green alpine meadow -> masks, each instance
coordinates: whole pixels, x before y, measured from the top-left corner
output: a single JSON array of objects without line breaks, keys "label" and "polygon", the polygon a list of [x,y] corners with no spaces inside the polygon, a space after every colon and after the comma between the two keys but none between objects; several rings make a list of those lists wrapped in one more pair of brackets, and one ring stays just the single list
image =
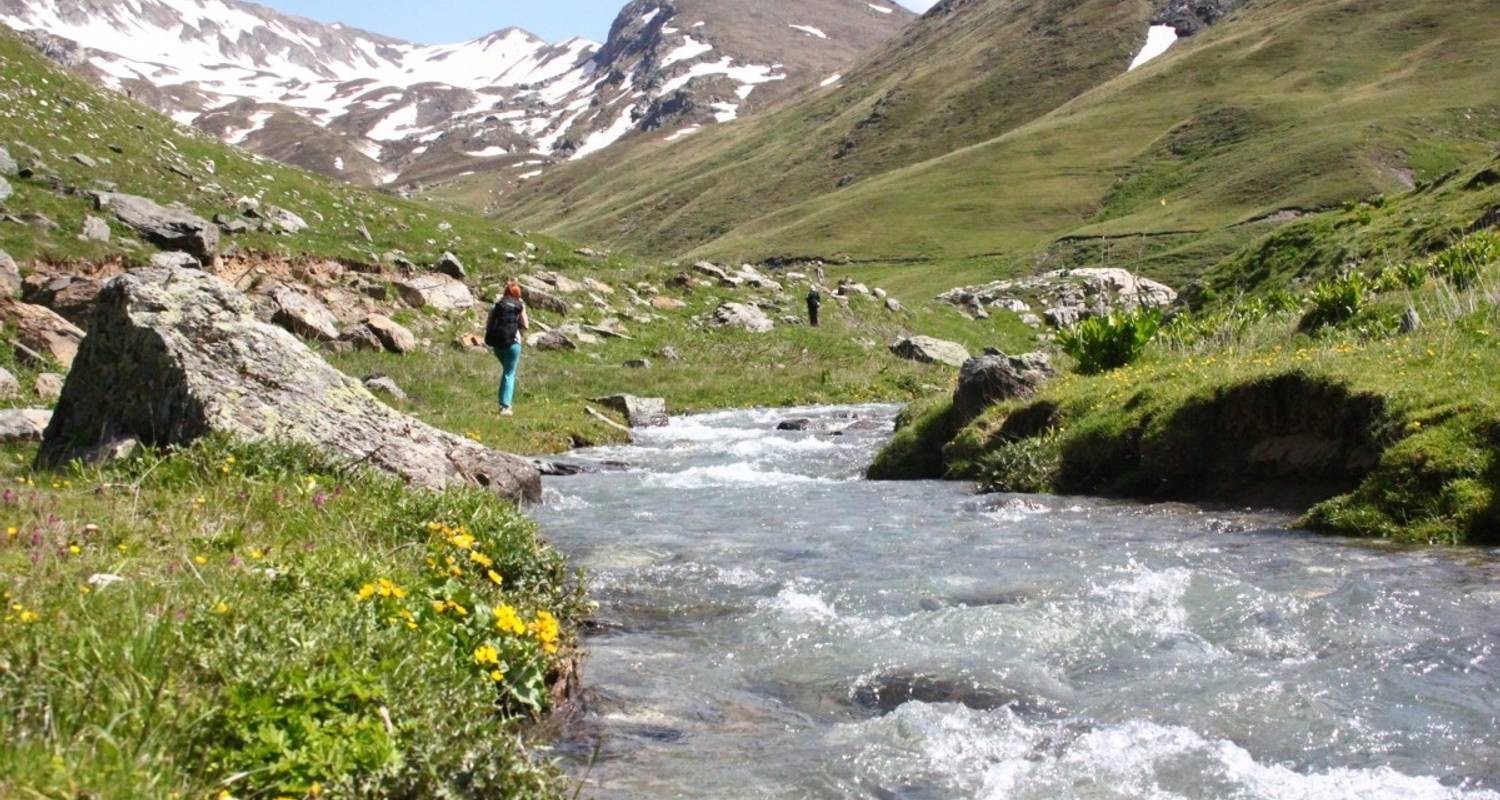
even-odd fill
[{"label": "green alpine meadow", "polygon": [[1500,9],[1492,0],[631,0],[614,17],[585,2],[519,9],[456,1],[415,17],[397,3],[209,0],[11,0],[0,11],[0,797],[62,800],[410,798],[1396,798],[1495,799],[1500,481]]}]

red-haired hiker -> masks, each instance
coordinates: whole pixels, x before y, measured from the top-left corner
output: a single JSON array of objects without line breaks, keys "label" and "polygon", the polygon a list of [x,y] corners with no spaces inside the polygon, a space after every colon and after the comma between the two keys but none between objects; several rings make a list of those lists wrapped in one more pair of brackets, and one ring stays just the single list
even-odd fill
[{"label": "red-haired hiker", "polygon": [[512,415],[516,378],[522,352],[521,333],[529,328],[529,319],[522,299],[522,290],[518,283],[509,281],[502,297],[491,310],[486,326],[485,343],[494,351],[502,366],[502,375],[499,385],[499,397],[500,413],[506,416]]}]

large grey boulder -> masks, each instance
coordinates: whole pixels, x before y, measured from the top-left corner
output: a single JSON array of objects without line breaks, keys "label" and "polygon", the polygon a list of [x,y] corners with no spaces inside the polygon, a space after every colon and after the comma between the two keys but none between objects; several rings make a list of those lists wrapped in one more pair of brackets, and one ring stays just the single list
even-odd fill
[{"label": "large grey boulder", "polygon": [[402,300],[414,308],[429,307],[439,311],[448,312],[464,310],[473,306],[476,302],[471,292],[465,284],[447,275],[439,273],[430,273],[397,280],[394,284]]},{"label": "large grey boulder", "polygon": [[303,337],[325,342],[337,340],[340,336],[337,318],[322,302],[286,286],[279,286],[269,294],[274,307],[271,319],[273,323]]},{"label": "large grey boulder", "polygon": [[1050,358],[1046,354],[1037,352],[1018,356],[986,355],[968,360],[962,365],[953,400],[955,410],[965,422],[977,418],[989,404],[1029,397],[1054,373]]},{"label": "large grey boulder", "polygon": [[41,306],[0,299],[0,321],[15,329],[16,340],[29,351],[58,363],[66,368],[71,365],[84,338],[84,331],[50,309]]},{"label": "large grey boulder", "polygon": [[544,290],[522,283],[522,300],[528,306],[562,315],[568,314],[572,309],[568,302]]},{"label": "large grey boulder", "polygon": [[111,236],[111,232],[107,222],[101,218],[91,215],[85,215],[79,239],[85,241],[109,242]]},{"label": "large grey boulder", "polygon": [[739,328],[754,333],[765,333],[774,330],[774,322],[757,307],[740,303],[727,302],[720,305],[709,317],[708,324],[713,327],[726,327]]},{"label": "large grey boulder", "polygon": [[661,398],[644,398],[626,394],[618,394],[594,399],[596,402],[620,413],[625,416],[630,427],[657,427],[666,426],[670,420],[665,399]]},{"label": "large grey boulder", "polygon": [[44,431],[52,418],[53,412],[45,409],[2,409],[0,413],[0,443],[35,442],[42,440]]},{"label": "large grey boulder", "polygon": [[959,368],[971,357],[962,344],[926,336],[914,336],[900,339],[890,346],[890,351],[899,357],[922,363],[943,364]]},{"label": "large grey boulder", "polygon": [[112,280],[101,293],[91,331],[79,353],[38,454],[38,464],[47,468],[65,463],[100,443],[133,437],[153,446],[184,445],[213,432],[248,440],[274,440],[311,446],[337,461],[376,468],[396,474],[412,485],[436,489],[467,484],[482,485],[510,498],[538,499],[541,479],[533,464],[429,426],[378,401],[360,382],[331,367],[289,332],[258,320],[247,297],[215,277],[198,271],[140,270]]},{"label": "large grey boulder", "polygon": [[121,222],[134,230],[147,241],[165,250],[179,251],[191,254],[202,264],[210,264],[217,254],[220,232],[219,227],[192,213],[178,209],[164,207],[146,198],[122,193],[100,192],[95,194],[96,206],[101,210],[109,210]]},{"label": "large grey boulder", "polygon": [[541,351],[554,351],[577,350],[579,345],[559,330],[540,332],[527,336],[526,345]]}]

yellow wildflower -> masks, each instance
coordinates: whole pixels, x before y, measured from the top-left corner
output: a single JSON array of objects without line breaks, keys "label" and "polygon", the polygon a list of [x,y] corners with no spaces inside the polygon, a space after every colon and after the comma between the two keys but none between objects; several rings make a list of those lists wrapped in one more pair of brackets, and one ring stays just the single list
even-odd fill
[{"label": "yellow wildflower", "polygon": [[484,567],[488,568],[493,566],[493,561],[482,553],[478,551],[474,551],[470,553],[470,561],[479,564]]},{"label": "yellow wildflower", "polygon": [[492,569],[487,571],[487,576],[491,582],[497,585],[502,585],[503,579],[501,575]]},{"label": "yellow wildflower", "polygon": [[19,621],[24,624],[29,624],[39,620],[39,615],[30,610],[24,609],[19,612],[18,617]]},{"label": "yellow wildflower", "polygon": [[68,552],[72,555],[77,555],[81,554],[81,546],[74,544],[68,547]]},{"label": "yellow wildflower", "polygon": [[12,526],[7,528],[7,536],[13,538],[17,537],[19,533],[19,528]]},{"label": "yellow wildflower", "polygon": [[494,670],[490,672],[490,677],[495,683],[503,682],[505,676],[503,671],[499,670]]},{"label": "yellow wildflower", "polygon": [[539,610],[536,614],[535,619],[527,628],[537,640],[547,654],[556,654],[558,647],[558,642],[560,635],[560,627],[555,617],[545,610]]},{"label": "yellow wildflower", "polygon": [[487,645],[483,645],[475,649],[473,656],[476,663],[480,665],[498,665],[499,661],[499,655],[497,650],[493,646]]},{"label": "yellow wildflower", "polygon": [[264,558],[266,554],[261,548],[251,548],[249,554],[252,560],[260,560]]},{"label": "yellow wildflower", "polygon": [[213,608],[214,613],[221,615],[229,613],[230,607],[224,602],[220,600]]},{"label": "yellow wildflower", "polygon": [[357,598],[361,601],[370,599],[375,593],[376,589],[375,585],[371,583],[366,583],[357,591]]},{"label": "yellow wildflower", "polygon": [[93,590],[86,584],[84,584],[79,586],[80,594],[86,595],[89,594]]},{"label": "yellow wildflower", "polygon": [[204,565],[209,561],[206,557],[202,555],[197,555],[193,557],[194,563],[200,565]]},{"label": "yellow wildflower", "polygon": [[475,542],[475,538],[471,535],[464,533],[453,536],[450,540],[451,544],[456,547],[463,550],[468,550],[472,548]]},{"label": "yellow wildflower", "polygon": [[495,627],[502,632],[520,636],[526,634],[526,626],[514,607],[504,604],[494,609]]}]

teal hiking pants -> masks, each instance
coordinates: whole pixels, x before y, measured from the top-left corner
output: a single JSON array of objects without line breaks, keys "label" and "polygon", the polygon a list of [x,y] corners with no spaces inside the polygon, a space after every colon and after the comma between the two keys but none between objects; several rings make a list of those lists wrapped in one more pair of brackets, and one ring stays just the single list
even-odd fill
[{"label": "teal hiking pants", "polygon": [[500,361],[503,369],[499,385],[499,403],[502,408],[511,408],[513,404],[517,374],[522,352],[522,346],[519,341],[507,347],[494,349],[495,354]]}]

